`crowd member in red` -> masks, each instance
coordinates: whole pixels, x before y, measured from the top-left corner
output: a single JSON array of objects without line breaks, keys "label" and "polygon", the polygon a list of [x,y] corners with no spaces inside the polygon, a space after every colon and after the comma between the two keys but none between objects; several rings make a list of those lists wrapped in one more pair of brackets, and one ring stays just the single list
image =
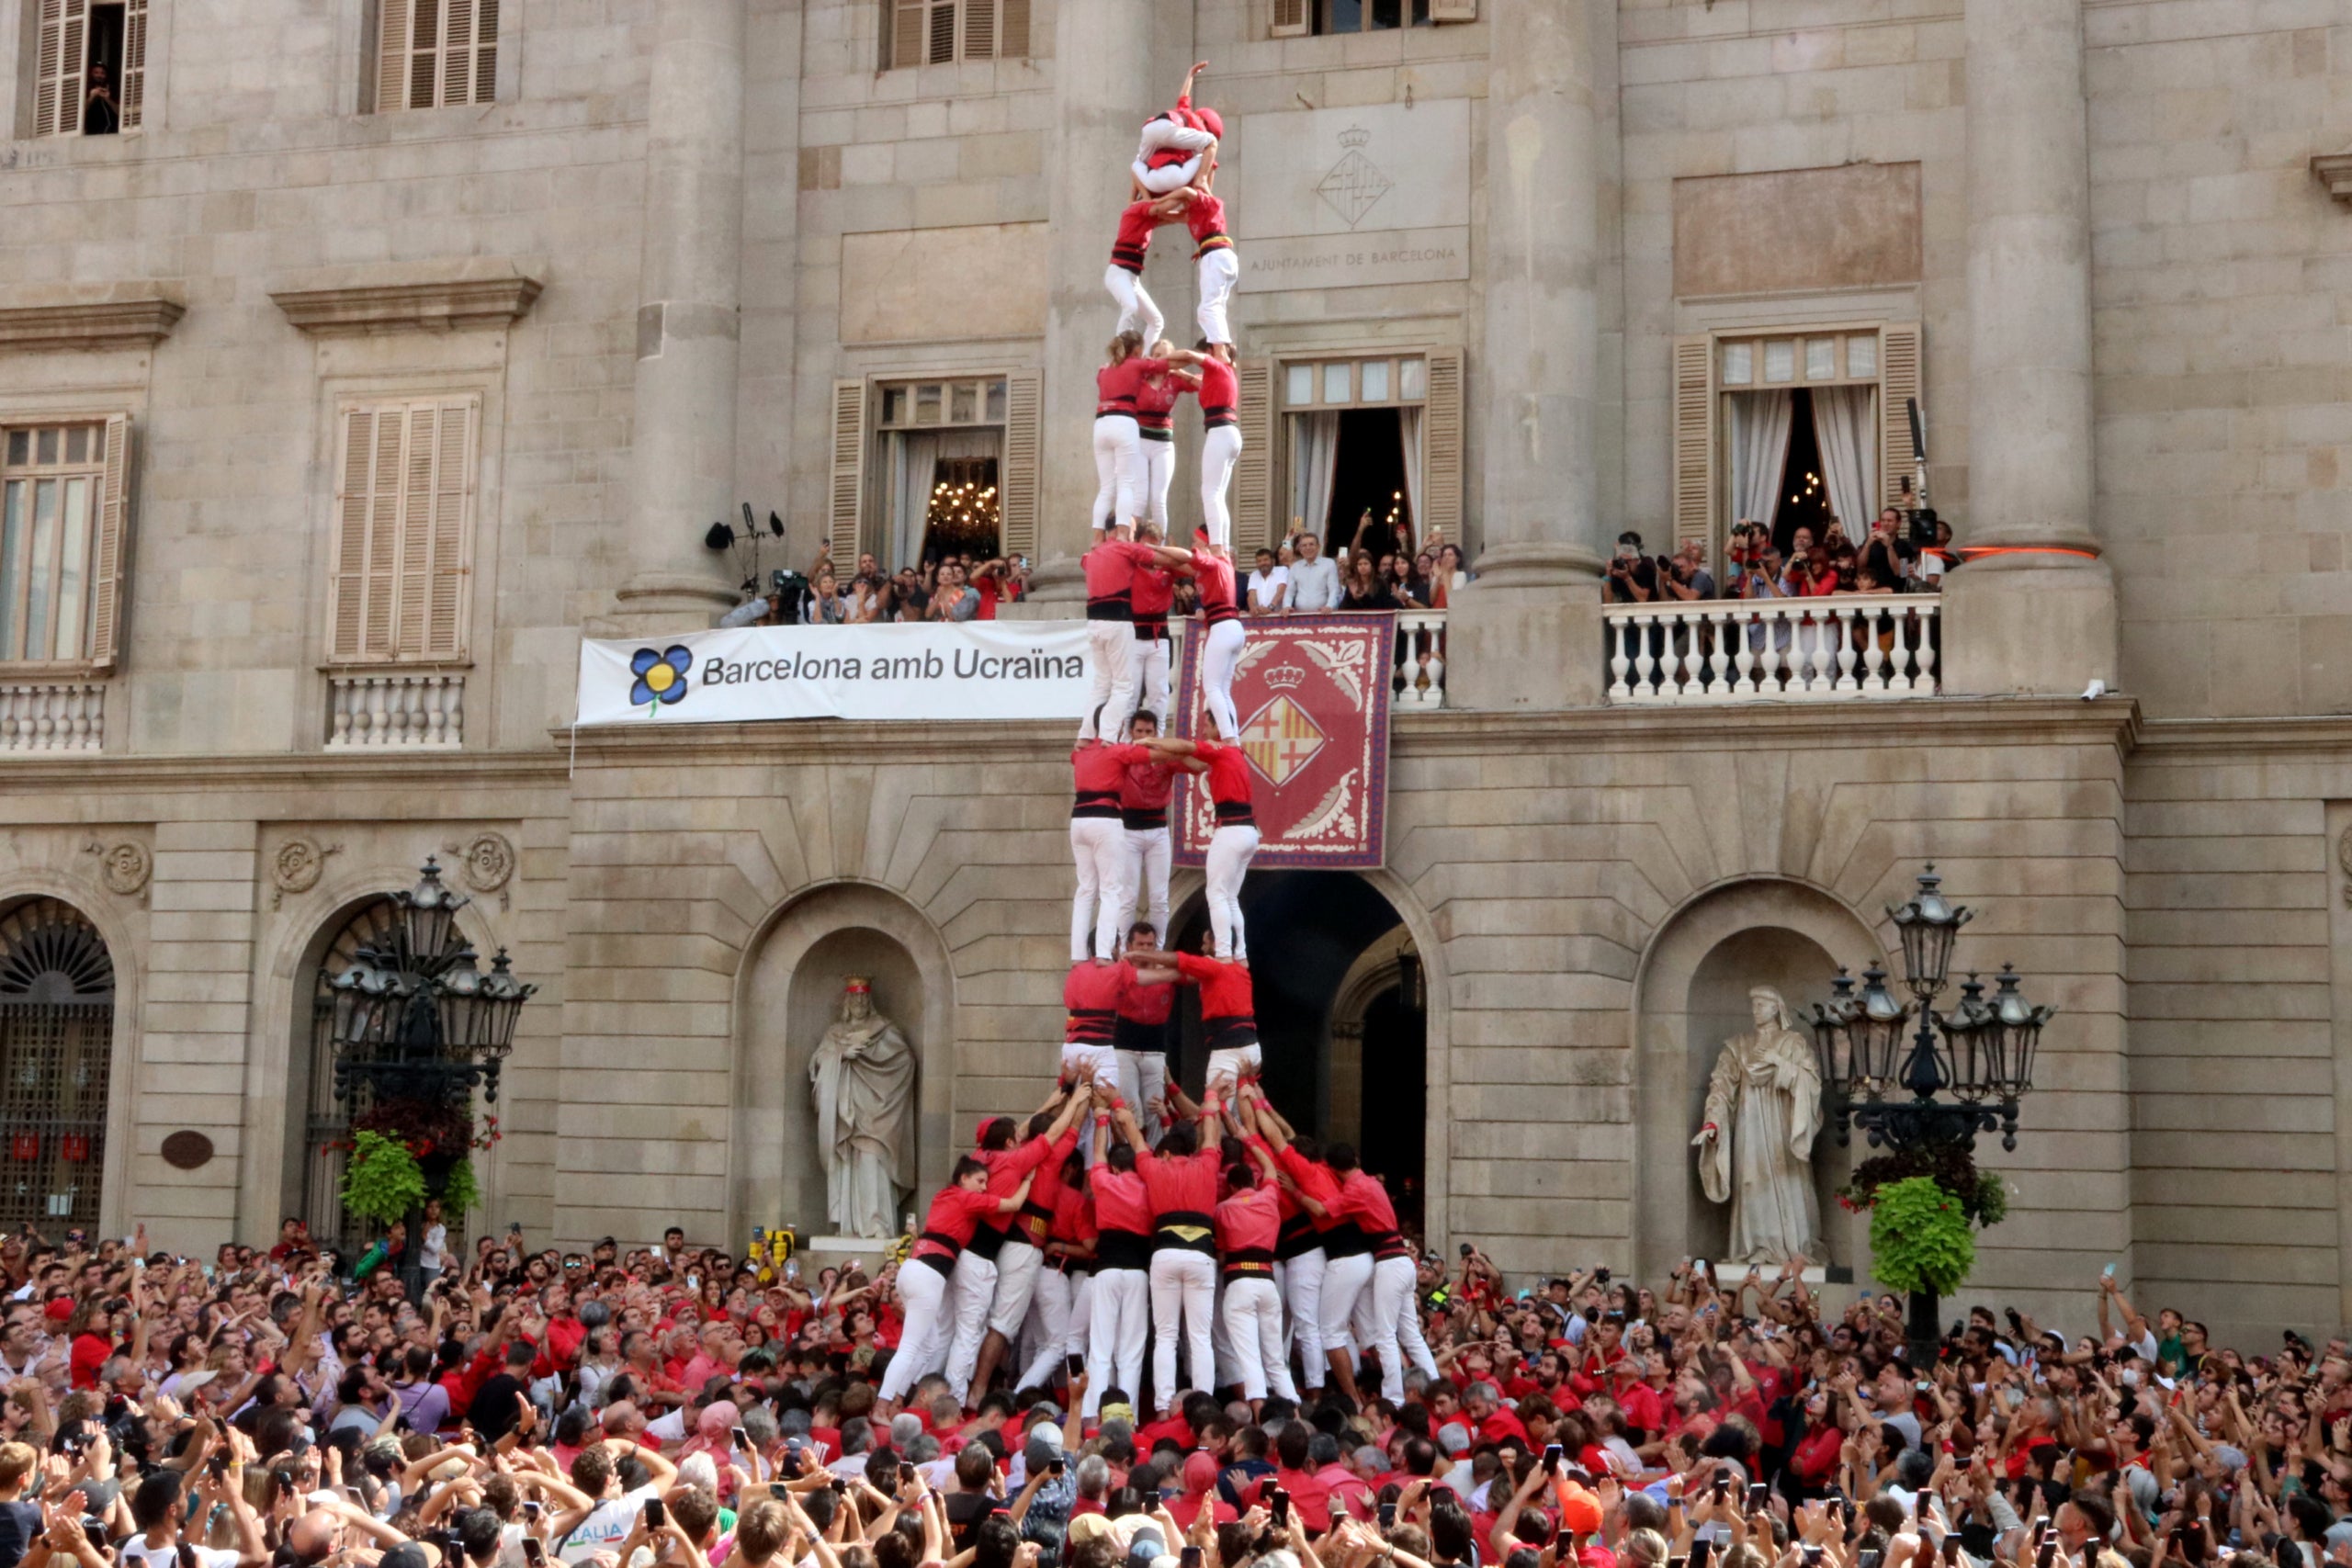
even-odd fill
[{"label": "crowd member in red", "polygon": [[1212,1525],[1234,1524],[1239,1517],[1237,1510],[1215,1493],[1218,1472],[1216,1457],[1207,1452],[1196,1450],[1186,1455],[1181,1473],[1182,1489],[1176,1495],[1165,1498],[1162,1505],[1182,1529],[1192,1530],[1202,1509],[1208,1509]]},{"label": "crowd member in red", "polygon": [[[1019,1311],[1012,1320],[1016,1329],[1026,1314],[1029,1292],[1034,1287],[1038,1253],[1025,1239],[1013,1236],[1011,1213],[982,1220],[956,1263],[953,1307],[956,1326],[944,1369],[949,1389],[961,1402],[971,1393],[980,1350],[995,1310],[1002,1278],[998,1259],[1010,1253]],[[985,1118],[980,1125],[976,1156],[989,1169],[988,1192],[1000,1197],[1018,1184],[1025,1194],[1035,1174],[1056,1159],[1055,1145],[1082,1112],[1081,1096],[1074,1091],[1060,1100],[1057,1111],[1043,1129],[1023,1139],[1012,1117]]]},{"label": "crowd member in red", "polygon": [[1098,1108],[1087,1182],[1094,1206],[1096,1242],[1083,1414],[1090,1420],[1099,1413],[1104,1389],[1114,1386],[1130,1393],[1137,1388],[1149,1326],[1149,1273],[1155,1214],[1131,1144],[1111,1139],[1111,1111]]},{"label": "crowd member in red", "polygon": [[[1238,1164],[1227,1170],[1228,1194],[1215,1211],[1217,1247],[1222,1259],[1224,1295],[1222,1315],[1227,1337],[1241,1371],[1242,1393],[1256,1416],[1269,1393],[1290,1402],[1297,1397],[1288,1369],[1288,1340],[1283,1329],[1283,1306],[1274,1277],[1282,1216],[1277,1169],[1271,1151],[1261,1139],[1244,1144],[1259,1170]],[[1243,1130],[1237,1106],[1227,1106],[1225,1118],[1238,1137]]]},{"label": "crowd member in red", "polygon": [[905,1331],[877,1392],[877,1408],[894,1408],[920,1377],[937,1368],[946,1353],[952,1320],[946,1312],[950,1283],[959,1258],[984,1217],[1014,1213],[1026,1200],[1031,1183],[1025,1176],[1012,1191],[999,1198],[989,1193],[989,1167],[969,1154],[957,1159],[950,1184],[934,1195],[906,1266],[899,1270],[895,1283],[905,1318]]},{"label": "crowd member in red", "polygon": [[1254,1083],[1241,1091],[1244,1112],[1254,1120],[1255,1135],[1272,1149],[1286,1191],[1293,1194],[1305,1227],[1287,1232],[1283,1285],[1308,1393],[1321,1390],[1327,1369],[1338,1378],[1342,1392],[1352,1401],[1357,1400],[1351,1360],[1347,1357],[1344,1340],[1327,1341],[1322,1329],[1322,1301],[1332,1258],[1356,1256],[1366,1259],[1352,1289],[1360,1290],[1370,1275],[1369,1246],[1363,1246],[1361,1234],[1340,1217],[1340,1195],[1338,1177],[1317,1158],[1308,1140],[1298,1138]]},{"label": "crowd member in red", "polygon": [[[1341,1212],[1373,1244],[1374,1267],[1369,1289],[1360,1292],[1351,1319],[1358,1347],[1379,1355],[1382,1370],[1382,1395],[1393,1403],[1402,1403],[1407,1359],[1433,1379],[1437,1370],[1419,1330],[1415,1264],[1412,1253],[1399,1233],[1392,1201],[1379,1179],[1362,1169],[1351,1146],[1336,1145],[1327,1152],[1327,1161],[1340,1177]],[[1325,1321],[1328,1335],[1331,1317],[1327,1310]]]}]

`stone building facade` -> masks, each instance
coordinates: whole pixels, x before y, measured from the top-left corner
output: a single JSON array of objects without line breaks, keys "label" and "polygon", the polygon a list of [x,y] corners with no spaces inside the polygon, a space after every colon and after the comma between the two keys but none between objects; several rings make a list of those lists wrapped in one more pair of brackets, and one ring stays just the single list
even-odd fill
[{"label": "stone building facade", "polygon": [[[1972,905],[1964,963],[2015,961],[2061,1013],[2046,1049],[1978,1286],[2080,1325],[2099,1265],[2230,1334],[2352,1321],[2352,584],[2346,497],[2352,31],[2324,0],[7,0],[0,19],[0,477],[27,510],[0,532],[0,1007],[37,1018],[47,1100],[6,1099],[0,1201],[203,1247],[321,1203],[336,1113],[317,1069],[318,981],[429,852],[475,896],[464,927],[545,987],[525,1013],[477,1220],[571,1240],[815,1220],[803,1075],[843,972],[866,970],[922,1053],[922,1168],[937,1176],[975,1113],[1032,1105],[1054,1060],[1069,880],[1058,733],[854,725],[567,733],[579,637],[706,626],[734,588],[702,534],[745,502],[786,519],[788,555],[907,554],[927,457],[992,463],[1007,545],[1037,559],[1040,614],[1070,601],[1091,483],[1086,399],[1112,314],[1100,276],[1137,125],[1197,57],[1228,127],[1221,179],[1243,255],[1241,543],[1264,541],[1401,448],[1416,521],[1467,546],[1480,575],[1449,610],[1445,697],[1397,718],[1386,870],[1313,892],[1266,883],[1261,953],[1295,941],[1306,989],[1285,999],[1304,1107],[1347,1132],[1397,1134],[1433,1244],[1476,1238],[1510,1269],[1598,1259],[1654,1274],[1710,1242],[1685,1148],[1705,1070],[1752,977],[1818,997],[1830,968],[1894,953],[1883,908],[1930,857]],[[1742,398],[1778,386],[1856,411],[1870,500],[1900,496],[1914,399],[1926,415],[1930,498],[1980,557],[1941,595],[1937,691],[1774,702],[1640,700],[1639,634],[1604,622],[1599,570],[1621,529],[1720,546],[1740,490]],[[1193,289],[1172,239],[1147,276],[1179,324]],[[88,134],[92,61],[111,66],[116,134]],[[1834,1260],[1868,1278],[1867,1239],[1832,1210]]]}]

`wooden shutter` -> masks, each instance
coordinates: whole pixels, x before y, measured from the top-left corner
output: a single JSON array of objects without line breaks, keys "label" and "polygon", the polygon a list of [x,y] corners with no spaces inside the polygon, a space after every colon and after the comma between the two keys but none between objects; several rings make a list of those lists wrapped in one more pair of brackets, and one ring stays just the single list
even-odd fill
[{"label": "wooden shutter", "polygon": [[1000,555],[1025,555],[1035,561],[1039,554],[1038,525],[1039,512],[1042,402],[1042,374],[1035,370],[1014,372],[1008,377],[1006,423],[1000,478],[1001,530]]},{"label": "wooden shutter", "polygon": [[473,91],[469,101],[478,105],[495,101],[501,0],[475,0],[475,39],[473,70]]},{"label": "wooden shutter", "polygon": [[894,12],[888,64],[894,68],[910,67],[923,63],[928,0],[897,0]]},{"label": "wooden shutter", "polygon": [[1715,447],[1714,418],[1717,400],[1713,378],[1715,348],[1710,334],[1677,336],[1672,346],[1673,383],[1673,532],[1677,545],[1696,541],[1712,553],[1714,543]]},{"label": "wooden shutter", "polygon": [[1889,323],[1881,330],[1879,412],[1881,434],[1881,505],[1900,504],[1903,479],[1917,473],[1911,444],[1906,401],[1920,396],[1921,326],[1917,322]]},{"label": "wooden shutter", "polygon": [[924,59],[927,63],[951,63],[956,58],[957,15],[960,7],[957,0],[932,0],[927,25],[927,48]]},{"label": "wooden shutter", "polygon": [[1464,355],[1460,348],[1432,350],[1427,357],[1427,392],[1422,425],[1423,459],[1422,475],[1423,517],[1415,520],[1416,532],[1424,539],[1442,528],[1444,539],[1468,550],[1461,528],[1464,500]]},{"label": "wooden shutter", "polygon": [[411,31],[415,0],[379,0],[376,111],[389,112],[407,107],[411,59]]},{"label": "wooden shutter", "polygon": [[390,650],[403,444],[407,430],[406,409],[397,405],[381,409],[356,408],[345,411],[335,502],[335,537],[330,585],[329,654],[334,661],[355,661],[388,656]]},{"label": "wooden shutter", "polygon": [[120,87],[121,129],[126,131],[143,126],[143,103],[149,19],[149,0],[127,0],[125,14],[125,33]]},{"label": "wooden shutter", "polygon": [[41,0],[39,17],[34,134],[40,136],[80,133],[82,122],[88,0]]},{"label": "wooden shutter", "polygon": [[1233,526],[1231,543],[1238,558],[1247,558],[1257,547],[1272,547],[1280,536],[1272,504],[1273,450],[1277,425],[1272,395],[1274,364],[1271,359],[1242,359],[1236,364],[1238,402],[1238,418],[1244,445],[1236,463],[1232,503]]},{"label": "wooden shutter", "polygon": [[105,431],[105,469],[101,493],[99,525],[94,546],[92,575],[94,597],[89,624],[89,658],[101,670],[114,667],[121,646],[129,569],[130,474],[132,456],[130,422],[128,414],[108,415]]},{"label": "wooden shutter", "polygon": [[998,0],[961,0],[963,47],[960,58],[969,60],[996,58],[997,51]]},{"label": "wooden shutter", "polygon": [[413,404],[407,410],[406,457],[402,476],[394,654],[402,660],[447,660],[462,655],[469,523],[474,494],[472,453],[479,404],[469,400]]},{"label": "wooden shutter", "polygon": [[1432,23],[1474,22],[1477,17],[1477,0],[1431,0],[1430,14]]},{"label": "wooden shutter", "polygon": [[1001,58],[1012,59],[1027,58],[1031,53],[1031,0],[998,0],[1001,9],[998,52]]},{"label": "wooden shutter", "polygon": [[1272,19],[1270,34],[1274,38],[1307,36],[1311,29],[1311,6],[1314,0],[1272,0]]},{"label": "wooden shutter", "polygon": [[841,569],[853,570],[860,548],[863,470],[865,442],[866,389],[864,381],[846,380],[834,383],[831,507],[829,534],[833,559]]},{"label": "wooden shutter", "polygon": [[335,537],[331,572],[329,655],[336,662],[455,660],[465,656],[481,404],[477,398],[455,398],[350,408],[344,414],[335,503]]}]

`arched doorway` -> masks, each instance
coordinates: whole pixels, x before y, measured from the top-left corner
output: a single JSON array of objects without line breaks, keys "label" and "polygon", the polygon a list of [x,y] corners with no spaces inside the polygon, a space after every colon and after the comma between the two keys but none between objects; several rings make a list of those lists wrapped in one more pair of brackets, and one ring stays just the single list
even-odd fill
[{"label": "arched doorway", "polygon": [[[1357,1145],[1365,1168],[1386,1179],[1403,1226],[1426,1235],[1429,1023],[1421,957],[1398,909],[1372,883],[1354,874],[1325,871],[1254,872],[1244,886],[1242,908],[1255,953],[1252,974],[1268,1095],[1295,1127]],[[1178,1071],[1189,1092],[1199,1093],[1207,1055],[1200,1041],[1196,996],[1188,989],[1180,999],[1183,1045]],[[1183,950],[1199,952],[1207,926],[1204,902],[1196,895],[1171,919],[1171,940]]]},{"label": "arched doorway", "polygon": [[360,1239],[346,1219],[340,1196],[353,1113],[363,1108],[334,1095],[333,980],[350,967],[360,946],[389,942],[400,912],[392,897],[381,896],[347,911],[338,922],[330,923],[311,959],[298,971],[295,1016],[297,1037],[292,1045],[286,1101],[288,1111],[283,1213],[302,1218],[318,1245],[347,1248]]},{"label": "arched doorway", "polygon": [[51,1234],[73,1226],[93,1231],[99,1223],[113,1039],[115,974],[106,942],[85,915],[60,899],[42,897],[19,903],[0,919],[0,1129],[5,1129],[5,1179],[0,1179],[0,1224],[12,1228],[28,1222]]}]

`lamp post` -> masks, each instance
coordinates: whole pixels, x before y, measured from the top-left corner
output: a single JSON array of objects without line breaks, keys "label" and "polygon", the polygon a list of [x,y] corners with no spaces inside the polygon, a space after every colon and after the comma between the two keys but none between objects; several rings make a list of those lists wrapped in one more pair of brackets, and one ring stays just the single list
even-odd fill
[{"label": "lamp post", "polygon": [[[457,931],[456,916],[470,900],[443,885],[436,861],[427,858],[416,886],[393,895],[400,912],[383,941],[361,946],[349,968],[333,980],[334,1095],[340,1101],[359,1094],[370,1109],[401,1105],[429,1124],[458,1122],[470,1138],[474,1090],[494,1102],[503,1063],[511,1051],[522,1007],[538,987],[514,977],[505,950],[499,949],[487,974],[480,969],[475,952]],[[403,1283],[412,1300],[421,1294],[422,1208],[411,1211],[401,1265]],[[438,1190],[468,1145],[465,1140],[444,1137],[421,1159],[429,1190]]]},{"label": "lamp post", "polygon": [[[1814,1006],[1812,1021],[1826,1102],[1841,1147],[1859,1126],[1871,1147],[1900,1151],[1942,1148],[1973,1151],[1977,1134],[2000,1130],[2004,1149],[2015,1149],[2020,1098],[2030,1090],[2040,1033],[2055,1009],[2030,1004],[2019,992],[2014,966],[2005,964],[1991,998],[1973,971],[1961,984],[1959,1003],[1948,1015],[1935,1007],[1946,988],[1956,937],[1973,912],[1947,900],[1931,863],[1923,870],[1913,899],[1887,910],[1900,935],[1907,1000],[1888,989],[1886,973],[1874,962],[1864,972],[1860,995],[1842,966],[1828,1002]],[[1930,1362],[1938,1337],[1938,1294],[1923,1288],[1910,1294],[1908,1332],[1915,1365]]]}]

